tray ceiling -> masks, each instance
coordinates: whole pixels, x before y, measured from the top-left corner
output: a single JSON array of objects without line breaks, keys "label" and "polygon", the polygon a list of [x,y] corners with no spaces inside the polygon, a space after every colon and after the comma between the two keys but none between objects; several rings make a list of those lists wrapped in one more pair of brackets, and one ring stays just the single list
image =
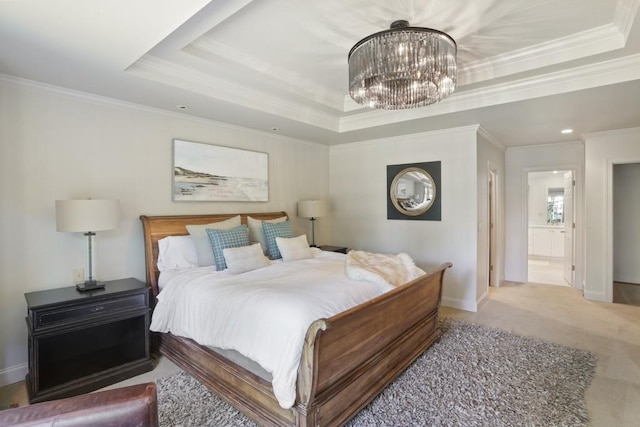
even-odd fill
[{"label": "tray ceiling", "polygon": [[[94,0],[27,0],[0,2],[0,73],[163,109],[267,131],[274,128],[283,135],[329,144],[412,133],[452,126],[479,124],[504,147],[578,139],[577,135],[562,136],[559,129],[570,126],[580,133],[640,126],[640,111],[636,100],[640,95],[640,30],[635,22],[640,0],[432,0],[428,1],[336,0],[305,2],[290,0],[187,0],[170,2],[113,0],[105,3]],[[396,19],[407,19],[412,25],[429,27],[447,32],[458,42],[458,88],[450,98],[431,106],[407,111],[376,111],[357,105],[347,95],[347,53],[359,39],[386,28]],[[612,100],[607,106],[601,100]]]}]

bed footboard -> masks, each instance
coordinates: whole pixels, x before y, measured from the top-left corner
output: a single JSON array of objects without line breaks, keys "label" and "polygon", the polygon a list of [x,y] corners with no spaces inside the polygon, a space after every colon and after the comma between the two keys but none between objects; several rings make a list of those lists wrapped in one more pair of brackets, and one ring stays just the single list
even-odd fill
[{"label": "bed footboard", "polygon": [[[307,333],[298,374],[296,404],[288,410],[280,407],[273,393],[271,384],[242,367],[189,339],[167,334],[159,334],[159,347],[161,352],[261,426],[331,426],[344,424],[386,387],[438,338],[437,322],[442,290],[444,271],[452,265],[446,262],[436,271],[403,285],[372,300],[330,318],[318,320],[312,324]],[[219,214],[207,215],[140,216],[143,224],[148,285],[152,288],[154,297],[158,295],[158,241],[163,237],[188,234],[186,224],[206,224],[225,220],[237,215],[241,215],[241,222],[246,224],[249,216],[262,220],[286,217],[286,212]]]},{"label": "bed footboard", "polygon": [[298,416],[297,425],[302,426],[330,426],[343,424],[367,404],[403,371],[439,337],[437,325],[444,273],[452,265],[446,262],[436,271],[386,293],[375,299],[330,318],[316,321],[308,330],[298,374],[296,411]]}]

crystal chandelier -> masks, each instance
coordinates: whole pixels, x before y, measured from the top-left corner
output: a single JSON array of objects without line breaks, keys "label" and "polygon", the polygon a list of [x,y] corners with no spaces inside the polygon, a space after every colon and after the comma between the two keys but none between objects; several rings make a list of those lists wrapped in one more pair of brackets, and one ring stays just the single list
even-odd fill
[{"label": "crystal chandelier", "polygon": [[448,34],[434,29],[418,27],[410,27],[408,21],[400,20],[392,23],[390,29],[373,34],[359,41],[350,51],[348,56],[349,70],[349,91],[352,98],[360,104],[374,108],[394,110],[422,107],[439,101],[454,92],[456,84],[456,60],[457,44]]}]

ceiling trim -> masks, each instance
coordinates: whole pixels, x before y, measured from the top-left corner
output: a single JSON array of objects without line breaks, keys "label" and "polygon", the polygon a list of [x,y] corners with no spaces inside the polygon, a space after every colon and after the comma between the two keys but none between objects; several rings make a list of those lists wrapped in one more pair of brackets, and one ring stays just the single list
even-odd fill
[{"label": "ceiling trim", "polygon": [[624,35],[625,41],[627,40],[635,19],[640,8],[640,0],[618,0],[614,14],[613,22],[618,28],[620,32]]},{"label": "ceiling trim", "polygon": [[478,134],[487,140],[493,145],[500,150],[504,152],[506,150],[506,146],[503,144],[495,137],[480,125],[477,132]]},{"label": "ceiling trim", "polygon": [[146,55],[125,71],[137,76],[159,82],[212,98],[243,106],[252,109],[272,114],[332,131],[338,131],[338,116],[324,112],[317,108],[313,108],[272,95],[247,86],[242,85],[185,67],[176,64],[150,55]]},{"label": "ceiling trim", "polygon": [[430,136],[438,136],[452,134],[468,133],[471,135],[475,136],[480,128],[480,124],[473,124],[471,125],[467,125],[444,129],[440,129],[428,131],[423,131],[415,133],[405,134],[374,139],[369,139],[358,141],[344,143],[330,146],[330,152],[336,150],[348,149],[358,147],[364,147],[372,145],[376,145],[382,143],[392,143],[405,141],[409,138],[413,139]]},{"label": "ceiling trim", "polygon": [[468,64],[461,64],[458,74],[458,82],[459,86],[475,83],[561,63],[621,48],[625,46],[625,38],[616,25],[609,24],[600,27],[514,51],[483,60],[479,60]]},{"label": "ceiling trim", "polygon": [[247,127],[213,119],[205,118],[183,113],[122,100],[63,87],[0,73],[0,84],[16,87],[27,87],[39,91],[51,93],[89,103],[94,104],[114,106],[154,114],[186,120],[193,122],[211,125],[244,133],[256,135],[262,137],[266,136],[280,140],[306,144],[326,146],[326,144],[280,134],[268,131]]},{"label": "ceiling trim", "polygon": [[[527,145],[521,146],[507,147],[507,151],[517,151],[534,150],[538,150],[542,147],[546,149],[556,147],[574,147],[579,146],[584,148],[584,142],[581,140],[571,140],[573,141],[556,142],[540,144]],[[540,171],[549,170],[549,166],[542,166],[532,169],[527,167],[527,171]],[[556,167],[566,169],[572,169],[572,165],[563,164],[553,166]]]},{"label": "ceiling trim", "polygon": [[347,132],[371,127],[457,112],[529,99],[537,98],[640,79],[640,54],[635,54],[602,62],[537,76],[468,91],[457,92],[440,102],[424,108],[391,112],[387,111],[373,110],[340,118],[340,132]]},{"label": "ceiling trim", "polygon": [[[27,79],[4,74],[0,74],[0,82],[9,85],[17,87],[26,87],[67,97],[95,104],[108,105],[161,114],[174,117],[178,117],[200,122],[212,122],[228,126],[236,126],[229,123],[199,117],[165,109],[159,108],[95,94]],[[238,126],[236,127],[243,129],[250,129]]]},{"label": "ceiling trim", "polygon": [[582,134],[583,140],[587,138],[591,138],[611,136],[621,135],[636,134],[636,133],[640,134],[640,127],[634,127],[630,128],[612,130],[596,132],[590,132]]},{"label": "ceiling trim", "polygon": [[276,67],[253,56],[224,44],[207,36],[204,36],[184,47],[182,51],[211,63],[211,57],[217,57],[241,66],[257,74],[261,84],[269,84],[281,90],[288,92],[297,97],[303,97],[311,101],[322,104],[338,111],[342,111],[344,107],[344,100],[343,95],[325,89],[311,81],[301,78],[296,74],[284,69]]}]

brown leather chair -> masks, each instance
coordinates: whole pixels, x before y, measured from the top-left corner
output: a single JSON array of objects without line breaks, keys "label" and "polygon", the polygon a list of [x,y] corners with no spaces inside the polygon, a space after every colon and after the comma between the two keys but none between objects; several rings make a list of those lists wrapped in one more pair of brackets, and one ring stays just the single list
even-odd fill
[{"label": "brown leather chair", "polygon": [[39,403],[22,407],[0,411],[0,427],[11,426],[34,426],[43,427],[47,426],[64,427],[122,427],[135,426],[139,427],[158,426],[158,419],[157,396],[155,382],[136,385],[81,395],[63,399]]}]

